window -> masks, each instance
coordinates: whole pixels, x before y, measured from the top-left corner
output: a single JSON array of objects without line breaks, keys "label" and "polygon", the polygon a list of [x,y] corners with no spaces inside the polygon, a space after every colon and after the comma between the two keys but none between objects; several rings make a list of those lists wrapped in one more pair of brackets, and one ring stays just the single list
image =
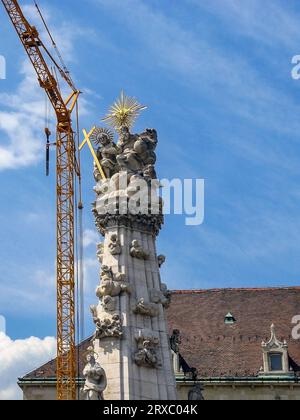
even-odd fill
[{"label": "window", "polygon": [[281,371],[283,370],[282,355],[283,354],[276,354],[274,353],[272,354],[273,353],[269,354],[270,370],[271,371]]},{"label": "window", "polygon": [[224,320],[224,323],[227,324],[235,324],[236,322],[236,320],[234,316],[229,312],[226,316]]}]

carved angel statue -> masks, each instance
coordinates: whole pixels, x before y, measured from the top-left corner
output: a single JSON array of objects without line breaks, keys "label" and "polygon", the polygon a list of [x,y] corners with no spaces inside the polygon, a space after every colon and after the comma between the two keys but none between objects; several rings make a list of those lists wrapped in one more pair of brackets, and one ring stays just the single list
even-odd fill
[{"label": "carved angel statue", "polygon": [[156,352],[153,348],[151,343],[148,339],[143,342],[142,348],[138,350],[138,351],[135,355],[135,361],[138,366],[152,367],[156,367],[159,363],[158,358],[156,354]]},{"label": "carved angel statue", "polygon": [[103,392],[104,392],[107,386],[107,379],[106,374],[104,370],[99,363],[95,360],[95,354],[92,348],[89,348],[88,351],[87,358],[86,356],[87,363],[83,371],[83,375],[85,379],[85,384],[81,391],[81,396],[83,400],[104,400]]},{"label": "carved angel statue", "polygon": [[160,269],[162,266],[166,261],[166,256],[162,255],[159,255],[158,258],[158,263]]},{"label": "carved angel statue", "polygon": [[101,271],[101,281],[99,285],[96,290],[96,296],[100,299],[106,296],[117,297],[120,293],[125,292],[131,295],[131,285],[126,281],[126,277],[124,273],[119,273],[113,274],[112,269],[104,264]]},{"label": "carved angel statue", "polygon": [[142,246],[141,245],[138,240],[133,240],[131,246],[130,253],[131,257],[139,259],[146,260],[149,258],[149,254],[143,250]]},{"label": "carved angel statue", "polygon": [[113,234],[110,239],[109,246],[109,250],[111,254],[112,255],[120,255],[122,251],[121,243],[117,235],[118,234]]},{"label": "carved angel statue", "polygon": [[123,335],[122,326],[121,320],[119,314],[114,314],[116,315],[113,315],[112,319],[108,318],[101,320],[98,318],[93,317],[96,327],[96,331],[93,336],[92,339],[93,342],[96,339],[102,339],[106,337],[114,337],[119,338]]},{"label": "carved angel statue", "polygon": [[101,270],[101,280],[104,281],[113,280],[114,278],[111,268],[105,265],[102,265]]},{"label": "carved angel statue", "polygon": [[134,313],[146,316],[154,317],[158,316],[159,312],[159,308],[157,304],[148,302],[146,302],[144,298],[140,298],[142,299],[139,299],[135,306],[133,307],[133,311]]}]

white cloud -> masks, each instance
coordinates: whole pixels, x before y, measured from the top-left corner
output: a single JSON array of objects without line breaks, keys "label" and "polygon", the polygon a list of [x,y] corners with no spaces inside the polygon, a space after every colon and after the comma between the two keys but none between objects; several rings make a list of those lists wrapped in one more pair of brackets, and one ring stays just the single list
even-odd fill
[{"label": "white cloud", "polygon": [[[0,104],[3,110],[0,111],[0,127],[2,139],[0,149],[0,170],[11,169],[17,169],[31,165],[39,161],[42,155],[43,147],[43,143],[41,140],[44,121],[43,112],[44,106],[43,97],[36,86],[36,81],[32,70],[27,63],[24,62],[21,71],[23,78],[15,93],[11,94],[5,93],[0,94]],[[27,117],[30,113],[30,118]]]},{"label": "white cloud", "polygon": [[99,233],[98,235],[96,231],[90,229],[86,229],[84,232],[83,237],[83,246],[86,248],[92,245],[96,248],[96,244],[100,242],[99,237]]},{"label": "white cloud", "polygon": [[18,378],[23,376],[27,373],[37,368],[51,359],[55,358],[56,350],[56,339],[53,337],[47,337],[43,339],[32,337],[22,340],[13,340],[3,333],[0,333],[0,400],[16,400],[22,398],[22,393],[17,384]]}]

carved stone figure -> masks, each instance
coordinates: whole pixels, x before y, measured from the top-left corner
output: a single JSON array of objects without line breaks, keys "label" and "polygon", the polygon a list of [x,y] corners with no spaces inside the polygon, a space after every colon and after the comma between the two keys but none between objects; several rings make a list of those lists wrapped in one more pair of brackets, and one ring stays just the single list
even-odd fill
[{"label": "carved stone figure", "polygon": [[157,132],[152,129],[148,129],[143,133],[139,135],[134,135],[130,133],[128,127],[124,126],[119,129],[120,135],[118,145],[117,145],[120,152],[117,157],[117,161],[120,169],[129,173],[130,174],[140,174],[150,179],[155,179],[156,175],[154,166],[156,162],[156,156],[155,151],[157,144]]},{"label": "carved stone figure", "polygon": [[153,332],[145,330],[140,330],[135,337],[137,342],[138,350],[134,355],[135,362],[138,366],[142,366],[151,368],[155,368],[161,366],[161,363],[157,355],[156,348],[159,343],[159,337],[155,336]]},{"label": "carved stone figure", "polygon": [[172,336],[170,338],[170,345],[172,350],[177,354],[179,354],[180,350],[179,351],[179,346],[181,343],[180,335],[180,331],[178,329],[174,329],[173,332]]},{"label": "carved stone figure", "polygon": [[146,131],[139,135],[139,138],[135,145],[135,149],[139,155],[142,161],[144,166],[144,170],[151,165],[153,169],[156,162],[156,157],[155,150],[157,146],[158,142],[157,131],[154,129],[146,129]]},{"label": "carved stone figure", "polygon": [[113,280],[114,278],[113,272],[112,272],[111,268],[105,265],[102,265],[101,272],[101,279],[102,281]]},{"label": "carved stone figure", "polygon": [[[111,137],[108,132],[102,131],[98,128],[98,134],[96,134],[96,138],[95,142],[100,145],[97,151],[97,157],[101,165],[106,177],[109,178],[117,171],[118,167],[116,157],[118,153],[118,148],[113,142]],[[94,177],[98,183],[102,178],[96,165],[94,172]]]},{"label": "carved stone figure", "polygon": [[159,315],[159,308],[157,304],[153,303],[145,302],[144,298],[141,298],[137,303],[133,310],[134,313],[146,316],[155,317]]},{"label": "carved stone figure", "polygon": [[101,276],[101,280],[100,284],[96,290],[96,296],[100,299],[106,296],[115,297],[119,295],[123,292],[130,294],[132,293],[131,286],[126,282],[126,278],[123,273],[119,273],[113,274],[112,269],[107,266],[102,266]]},{"label": "carved stone figure", "polygon": [[84,400],[104,400],[103,393],[107,386],[107,380],[105,372],[101,365],[96,361],[94,351],[93,353],[93,348],[89,348],[89,351],[87,357],[87,363],[83,371],[83,376],[85,379],[85,384],[81,391],[81,398]]},{"label": "carved stone figure", "polygon": [[97,287],[96,291],[96,295],[99,299],[105,296],[109,296],[114,297],[118,296],[123,292],[127,292],[129,295],[131,292],[131,288],[129,284],[127,283],[123,283],[116,281],[108,280],[106,280],[101,282],[101,284]]},{"label": "carved stone figure", "polygon": [[143,250],[143,249],[138,240],[133,240],[132,243],[131,247],[130,252],[131,257],[143,260],[147,260],[149,258],[149,254]]},{"label": "carved stone figure", "polygon": [[151,342],[147,340],[143,342],[143,345],[141,349],[136,353],[134,357],[135,361],[138,366],[150,367],[154,368],[157,366],[158,362],[157,356],[155,351],[152,347]]},{"label": "carved stone figure", "polygon": [[149,182],[152,180],[157,179],[157,175],[156,173],[155,166],[153,165],[147,165],[144,169],[143,174],[144,178]]},{"label": "carved stone figure", "polygon": [[161,303],[165,308],[169,307],[171,300],[171,292],[170,292],[165,284],[161,284],[161,290],[155,289],[151,289],[150,292],[150,298],[151,302],[158,304]]},{"label": "carved stone figure", "polygon": [[188,396],[188,400],[202,400],[203,402],[204,398],[202,392],[204,389],[204,388],[200,383],[196,383],[193,388],[189,391]]},{"label": "carved stone figure", "polygon": [[110,241],[108,247],[111,254],[112,255],[120,255],[122,251],[122,249],[120,241],[117,235],[115,234],[114,234],[110,237]]},{"label": "carved stone figure", "polygon": [[119,315],[117,314],[113,315],[112,318],[99,319],[97,316],[97,311],[96,314],[93,307],[91,307],[91,311],[93,315],[93,319],[96,326],[96,331],[92,339],[92,341],[96,339],[102,339],[108,337],[112,337],[119,338],[123,335],[122,326],[121,320]]},{"label": "carved stone figure", "polygon": [[96,253],[97,258],[101,265],[103,261],[104,251],[104,245],[103,243],[99,243],[98,245],[97,243],[97,255]]},{"label": "carved stone figure", "polygon": [[119,141],[117,145],[120,151],[120,154],[118,154],[117,159],[118,164],[121,170],[132,174],[136,173],[142,169],[142,162],[134,148],[135,144],[138,139],[138,135],[132,135],[127,127],[123,126],[120,130],[120,134]]},{"label": "carved stone figure", "polygon": [[158,264],[160,269],[165,262],[166,260],[166,257],[163,255],[159,255],[158,258]]},{"label": "carved stone figure", "polygon": [[168,308],[170,306],[171,302],[172,295],[171,291],[170,291],[165,283],[162,283],[161,286],[161,292],[162,292],[165,299],[164,303],[163,301],[162,303],[164,307],[164,308]]},{"label": "carved stone figure", "polygon": [[116,298],[110,297],[112,296],[107,295],[108,296],[104,296],[102,299],[101,305],[104,310],[108,312],[114,312],[116,309]]}]

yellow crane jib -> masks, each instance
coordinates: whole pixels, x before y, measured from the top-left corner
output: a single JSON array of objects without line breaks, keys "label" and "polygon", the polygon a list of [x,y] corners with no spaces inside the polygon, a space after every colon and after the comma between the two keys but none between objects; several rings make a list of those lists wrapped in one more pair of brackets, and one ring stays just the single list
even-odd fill
[{"label": "yellow crane jib", "polygon": [[[76,357],[75,334],[75,229],[74,195],[75,185],[74,174],[80,175],[80,167],[76,167],[76,153],[75,136],[72,124],[72,114],[76,106],[80,91],[76,89],[65,66],[61,67],[57,62],[41,40],[37,29],[28,22],[17,0],[1,0],[34,69],[39,83],[46,93],[56,115],[56,194],[57,202],[56,206],[57,224],[56,246],[57,252],[56,262],[57,296],[57,365],[56,369],[57,383],[57,400],[76,400]],[[68,85],[71,90],[69,97],[65,100],[63,99],[59,83],[53,75],[48,64],[49,59],[54,66],[55,71],[58,70],[62,78]],[[53,44],[57,49],[48,27],[46,27]],[[49,147],[49,134],[47,130],[47,147]],[[44,25],[46,21],[42,18]],[[47,161],[49,152],[47,150]],[[62,58],[59,54],[60,62]]]}]

